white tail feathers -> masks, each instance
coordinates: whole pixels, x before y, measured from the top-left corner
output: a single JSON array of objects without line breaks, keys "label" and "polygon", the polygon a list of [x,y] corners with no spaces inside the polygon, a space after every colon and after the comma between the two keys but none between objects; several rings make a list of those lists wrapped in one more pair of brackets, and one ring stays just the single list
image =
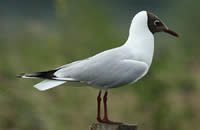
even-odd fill
[{"label": "white tail feathers", "polygon": [[63,81],[49,80],[45,80],[33,86],[36,88],[41,91],[44,91],[49,89],[60,85],[65,83],[67,81]]}]

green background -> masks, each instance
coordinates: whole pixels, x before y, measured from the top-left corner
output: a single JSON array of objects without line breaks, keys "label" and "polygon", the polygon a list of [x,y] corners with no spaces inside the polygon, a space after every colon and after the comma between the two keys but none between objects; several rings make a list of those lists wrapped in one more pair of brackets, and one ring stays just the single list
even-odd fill
[{"label": "green background", "polygon": [[146,10],[151,11],[160,17],[169,27],[180,35],[178,39],[165,33],[155,34],[155,52],[153,62],[150,71],[145,77],[134,84],[111,90],[109,94],[108,106],[110,119],[129,123],[138,124],[140,130],[197,130],[200,126],[200,68],[199,52],[200,46],[199,40],[200,30],[200,21],[199,6],[200,2],[196,0],[191,1],[187,0],[172,0],[164,1],[152,0],[150,1],[138,0],[115,1],[97,0],[72,1],[68,0],[26,0],[9,0],[5,2],[1,0],[0,5],[0,46],[0,130],[85,130],[89,129],[89,125],[96,121],[96,97],[98,93],[96,89],[88,87],[70,87],[63,85],[48,91],[41,92],[31,86],[39,82],[39,80],[25,79],[16,79],[16,75],[22,72],[29,72],[42,71],[52,69],[73,61],[83,59],[96,54],[102,51],[122,45],[126,41],[130,24],[133,17],[136,13],[142,10]]}]

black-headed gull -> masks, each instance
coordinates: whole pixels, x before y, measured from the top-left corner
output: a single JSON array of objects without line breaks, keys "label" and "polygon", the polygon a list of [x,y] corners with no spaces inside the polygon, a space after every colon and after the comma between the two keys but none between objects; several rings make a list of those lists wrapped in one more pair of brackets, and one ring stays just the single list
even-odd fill
[{"label": "black-headed gull", "polygon": [[[34,87],[42,91],[52,88],[65,83],[69,86],[74,84],[91,86],[99,89],[99,94],[97,98],[98,103],[97,104],[97,121],[105,123],[116,123],[109,120],[107,114],[107,99],[108,89],[113,88],[124,86],[124,85],[134,83],[145,75],[146,75],[151,65],[154,51],[154,38],[153,34],[157,32],[166,32],[174,36],[178,37],[178,34],[168,28],[157,16],[150,12],[146,11],[141,11],[135,15],[132,21],[129,32],[128,40],[122,46],[108,50],[107,50],[96,55],[83,60],[76,61],[70,64],[67,64],[57,68],[49,71],[30,73],[23,73],[18,77],[25,78],[41,78],[45,80],[35,85]],[[104,105],[104,116],[101,120],[100,114],[101,92],[104,88],[105,92],[103,99]]]}]

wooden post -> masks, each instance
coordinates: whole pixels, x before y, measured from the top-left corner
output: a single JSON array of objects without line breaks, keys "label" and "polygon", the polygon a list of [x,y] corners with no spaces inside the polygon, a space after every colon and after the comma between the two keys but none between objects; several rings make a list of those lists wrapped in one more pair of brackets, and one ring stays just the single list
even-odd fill
[{"label": "wooden post", "polygon": [[137,125],[133,124],[112,124],[98,123],[94,123],[90,126],[90,130],[137,130]]}]

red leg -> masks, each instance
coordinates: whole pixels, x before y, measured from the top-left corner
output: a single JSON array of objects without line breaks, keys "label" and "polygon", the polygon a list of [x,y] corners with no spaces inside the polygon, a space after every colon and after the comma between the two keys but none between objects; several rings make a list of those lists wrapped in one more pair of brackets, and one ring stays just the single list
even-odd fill
[{"label": "red leg", "polygon": [[100,112],[101,106],[100,108],[101,104],[101,91],[100,89],[97,99],[97,121],[101,123],[116,124],[122,124],[119,122],[115,122],[111,121],[108,119],[107,108],[107,98],[108,92],[106,91],[103,98],[104,106],[104,116],[103,121],[100,116]]},{"label": "red leg", "polygon": [[100,112],[101,106],[100,108],[101,102],[101,91],[100,89],[97,99],[97,121],[100,122],[102,121],[100,116]]},{"label": "red leg", "polygon": [[106,91],[103,98],[104,108],[104,116],[103,120],[106,121],[108,121],[107,108],[107,98],[108,92]]},{"label": "red leg", "polygon": [[119,122],[110,121],[108,118],[107,109],[107,98],[108,92],[106,91],[103,98],[104,106],[104,117],[102,121],[101,120],[102,123],[115,124],[122,124]]}]

